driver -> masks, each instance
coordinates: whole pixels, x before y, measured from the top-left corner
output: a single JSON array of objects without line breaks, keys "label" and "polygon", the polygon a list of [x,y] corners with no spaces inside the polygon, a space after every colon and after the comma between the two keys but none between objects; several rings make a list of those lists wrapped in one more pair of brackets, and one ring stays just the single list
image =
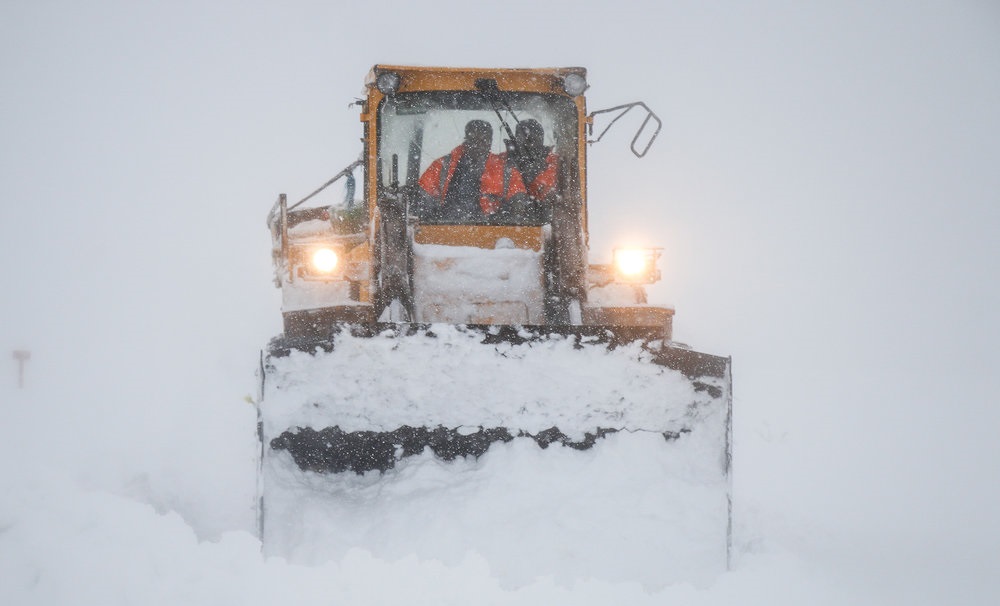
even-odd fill
[{"label": "driver", "polygon": [[489,123],[483,120],[471,120],[466,124],[464,141],[448,154],[433,161],[418,181],[421,188],[432,200],[430,205],[442,219],[468,221],[482,220],[497,212],[504,203],[514,197],[522,197],[527,191],[517,168],[505,170],[505,160],[498,155],[491,153],[493,130]]},{"label": "driver", "polygon": [[510,159],[521,175],[531,197],[542,202],[555,189],[557,176],[558,156],[548,147],[544,145],[544,130],[540,122],[534,119],[526,119],[518,123],[515,130],[515,140],[509,151],[500,155],[506,164]]}]

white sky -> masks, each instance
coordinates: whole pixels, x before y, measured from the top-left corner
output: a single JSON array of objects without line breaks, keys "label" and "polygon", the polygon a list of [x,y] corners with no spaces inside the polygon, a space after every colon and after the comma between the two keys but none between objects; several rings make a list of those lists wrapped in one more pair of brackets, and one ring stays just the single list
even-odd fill
[{"label": "white sky", "polygon": [[68,382],[80,397],[72,405],[97,407],[104,393],[205,387],[222,372],[239,378],[233,394],[252,391],[255,351],[280,328],[279,297],[272,285],[265,214],[279,192],[303,196],[358,155],[360,128],[353,101],[371,64],[514,66],[582,65],[589,69],[591,109],[644,99],[665,121],[664,131],[645,160],[628,153],[629,126],[620,127],[590,153],[591,255],[599,261],[626,238],[664,247],[663,281],[652,297],[677,304],[676,335],[702,351],[734,355],[738,497],[776,513],[809,517],[819,526],[908,534],[961,543],[1000,538],[996,393],[1000,233],[1000,6],[989,1],[799,3],[637,2],[377,3],[369,13],[363,2],[6,2],[0,5],[0,167],[6,235],[0,242],[0,349],[28,347],[35,353],[28,380]]}]

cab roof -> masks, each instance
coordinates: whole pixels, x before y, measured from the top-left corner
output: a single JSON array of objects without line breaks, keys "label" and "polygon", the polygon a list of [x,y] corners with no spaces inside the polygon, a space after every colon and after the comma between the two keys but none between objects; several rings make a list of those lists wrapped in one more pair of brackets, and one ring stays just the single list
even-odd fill
[{"label": "cab roof", "polygon": [[501,90],[560,94],[568,96],[563,87],[563,79],[570,74],[576,74],[586,79],[586,69],[581,67],[545,68],[482,68],[403,66],[378,64],[371,69],[366,79],[366,86],[373,87],[378,76],[385,72],[394,72],[400,76],[399,92],[476,90],[475,81],[486,78],[496,80],[498,86]]}]

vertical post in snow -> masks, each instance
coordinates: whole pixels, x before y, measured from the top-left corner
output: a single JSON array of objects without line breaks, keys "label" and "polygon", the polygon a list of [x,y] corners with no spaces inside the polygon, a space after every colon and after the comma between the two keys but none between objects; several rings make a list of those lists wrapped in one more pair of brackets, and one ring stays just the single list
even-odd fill
[{"label": "vertical post in snow", "polygon": [[24,388],[24,372],[25,362],[30,359],[31,355],[29,350],[15,350],[13,353],[13,357],[18,363],[18,388]]}]

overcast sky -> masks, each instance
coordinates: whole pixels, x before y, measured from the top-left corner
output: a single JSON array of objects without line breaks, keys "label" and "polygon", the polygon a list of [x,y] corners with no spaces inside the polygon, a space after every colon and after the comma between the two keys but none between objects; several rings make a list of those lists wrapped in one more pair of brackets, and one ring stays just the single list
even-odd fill
[{"label": "overcast sky", "polygon": [[[652,290],[653,300],[677,304],[676,336],[699,350],[734,356],[738,494],[787,512],[819,511],[817,522],[958,536],[1000,536],[997,431],[1000,201],[1000,5],[988,0],[925,2],[500,2],[345,3],[325,2],[4,2],[0,7],[0,176],[3,216],[0,348],[32,348],[34,380],[65,382],[80,396],[74,406],[94,406],[110,392],[208,387],[218,375],[234,377],[233,396],[252,391],[255,353],[280,328],[279,297],[272,285],[265,215],[279,192],[302,197],[356,157],[360,151],[358,109],[350,107],[371,64],[588,67],[590,109],[643,99],[665,122],[661,137],[642,161],[629,154],[630,125],[621,126],[590,151],[591,257],[606,261],[613,245],[626,242],[664,246],[663,281]],[[943,530],[923,528],[930,514],[943,518]]]}]

